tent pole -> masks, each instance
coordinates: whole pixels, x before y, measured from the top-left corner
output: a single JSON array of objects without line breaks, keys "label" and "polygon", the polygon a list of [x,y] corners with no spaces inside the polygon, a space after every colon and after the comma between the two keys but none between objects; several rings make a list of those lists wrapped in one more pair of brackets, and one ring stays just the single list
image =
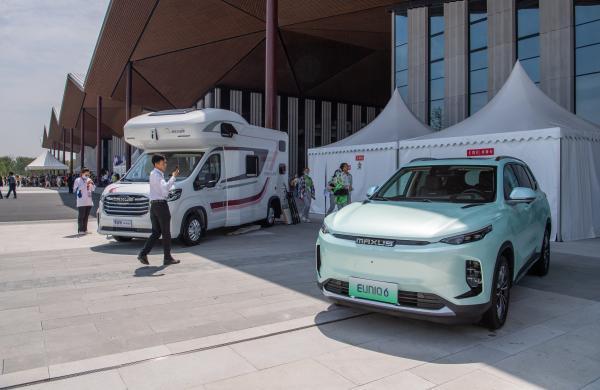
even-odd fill
[{"label": "tent pole", "polygon": [[556,242],[563,242],[562,235],[562,215],[563,209],[562,205],[563,201],[562,195],[563,179],[562,177],[563,173],[563,140],[562,135],[559,139],[559,185],[558,214],[557,233]]}]

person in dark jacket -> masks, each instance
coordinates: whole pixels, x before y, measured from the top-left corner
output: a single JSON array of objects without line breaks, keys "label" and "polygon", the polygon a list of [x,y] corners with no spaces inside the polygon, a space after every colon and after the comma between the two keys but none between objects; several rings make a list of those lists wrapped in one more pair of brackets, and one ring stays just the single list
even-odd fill
[{"label": "person in dark jacket", "polygon": [[8,199],[9,197],[11,192],[13,193],[13,197],[16,199],[17,198],[16,189],[17,182],[16,177],[15,177],[13,172],[9,172],[9,175],[7,180],[8,182],[9,190],[6,196]]}]

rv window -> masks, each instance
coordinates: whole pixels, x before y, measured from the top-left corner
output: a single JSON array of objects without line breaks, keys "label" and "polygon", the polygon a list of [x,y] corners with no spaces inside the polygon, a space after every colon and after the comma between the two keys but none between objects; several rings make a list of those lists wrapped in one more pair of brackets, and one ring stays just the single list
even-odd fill
[{"label": "rv window", "polygon": [[[185,179],[191,175],[195,168],[202,158],[204,154],[203,152],[178,152],[170,151],[160,153],[165,156],[168,164],[165,180],[172,171],[177,166],[179,167],[180,173],[176,180],[180,181]],[[154,153],[144,153],[135,162],[131,168],[122,179],[125,182],[148,182],[150,173],[154,169],[151,160]]]},{"label": "rv window", "polygon": [[285,141],[281,140],[280,142],[279,140],[279,146],[278,148],[280,152],[285,152],[286,150],[286,145]]},{"label": "rv window", "polygon": [[206,187],[214,187],[220,179],[221,165],[221,160],[219,154],[214,154],[210,156],[201,169],[194,184],[194,189],[199,190]]},{"label": "rv window", "polygon": [[246,175],[249,176],[254,176],[252,177],[258,176],[259,168],[259,160],[258,156],[251,155],[247,155],[246,158]]}]

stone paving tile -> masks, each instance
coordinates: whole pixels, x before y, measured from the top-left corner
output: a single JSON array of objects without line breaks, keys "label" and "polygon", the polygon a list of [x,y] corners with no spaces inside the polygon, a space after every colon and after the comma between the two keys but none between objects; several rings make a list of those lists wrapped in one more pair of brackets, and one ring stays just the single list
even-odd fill
[{"label": "stone paving tile", "polygon": [[127,387],[116,370],[102,372],[89,374],[90,375],[79,376],[63,380],[50,382],[32,386],[26,388],[29,390],[101,390],[111,389],[109,390],[127,390]]},{"label": "stone paving tile", "polygon": [[310,359],[300,361],[286,364],[260,371],[231,378],[216,382],[205,384],[204,388],[208,390],[245,389],[251,390],[256,389],[264,390],[277,389],[349,389],[353,387],[353,383],[329,369]]},{"label": "stone paving tile", "polygon": [[520,352],[551,339],[564,334],[564,332],[546,327],[542,325],[535,325],[502,337],[499,337],[485,343],[483,345],[512,354]]},{"label": "stone paving tile", "polygon": [[47,367],[39,367],[6,374],[0,376],[0,388],[8,387],[30,382],[47,379],[49,376]]},{"label": "stone paving tile", "polygon": [[469,374],[453,380],[435,388],[437,389],[450,390],[462,390],[466,389],[473,390],[510,390],[535,388],[535,387],[523,382],[515,383],[504,379],[497,376],[492,373],[479,370],[477,370]]},{"label": "stone paving tile", "polygon": [[48,360],[46,355],[44,351],[28,355],[21,355],[8,358],[4,359],[3,365],[4,365],[3,370],[5,374],[33,368],[44,367],[48,366]]},{"label": "stone paving tile", "polygon": [[583,388],[582,390],[600,390],[600,378],[590,383],[584,387]]},{"label": "stone paving tile", "polygon": [[356,390],[380,390],[399,389],[422,390],[429,389],[435,386],[433,383],[429,382],[422,378],[407,371],[405,371],[363,385],[353,388]]}]

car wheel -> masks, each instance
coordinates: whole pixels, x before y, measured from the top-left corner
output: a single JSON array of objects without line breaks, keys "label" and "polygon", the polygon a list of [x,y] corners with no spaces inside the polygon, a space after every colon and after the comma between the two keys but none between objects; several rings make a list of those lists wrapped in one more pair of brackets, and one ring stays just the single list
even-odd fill
[{"label": "car wheel", "polygon": [[546,229],[543,240],[541,252],[540,257],[532,268],[531,273],[538,276],[545,276],[549,272],[550,262],[550,230]]},{"label": "car wheel", "polygon": [[120,236],[113,236],[114,239],[119,242],[128,242],[132,240],[133,239],[132,237]]},{"label": "car wheel", "polygon": [[483,315],[482,324],[492,330],[500,329],[504,324],[506,320],[509,308],[511,283],[510,272],[508,261],[505,256],[501,256],[497,262],[492,286],[491,297],[491,305],[487,312]]},{"label": "car wheel", "polygon": [[191,214],[186,220],[184,224],[182,233],[181,238],[185,245],[190,246],[198,245],[200,242],[203,235],[203,219],[196,214]]},{"label": "car wheel", "polygon": [[267,213],[267,217],[262,221],[262,226],[265,227],[270,227],[274,225],[275,223],[275,209],[273,205],[273,204],[272,200],[269,204],[269,205]]}]

